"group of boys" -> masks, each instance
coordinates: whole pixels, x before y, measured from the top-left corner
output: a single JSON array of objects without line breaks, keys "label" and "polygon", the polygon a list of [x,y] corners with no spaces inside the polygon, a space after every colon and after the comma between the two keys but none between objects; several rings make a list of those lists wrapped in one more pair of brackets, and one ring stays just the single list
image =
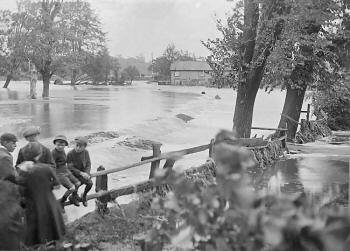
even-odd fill
[{"label": "group of boys", "polygon": [[[41,144],[41,153],[38,162],[50,165],[50,166],[56,170],[57,177],[62,186],[68,189],[67,190],[60,200],[62,207],[68,198],[74,205],[79,206],[79,201],[82,201],[83,205],[87,207],[87,195],[93,185],[90,175],[91,163],[89,153],[86,149],[88,142],[86,138],[82,137],[75,138],[75,147],[66,155],[65,151],[65,147],[68,146],[68,139],[63,135],[59,135],[54,138],[53,142],[55,147],[51,152],[48,148]],[[15,135],[8,133],[6,133],[0,136],[0,179],[5,179],[10,180],[15,178],[16,174],[16,170],[13,165],[13,161],[11,152],[15,151],[17,139]],[[40,129],[36,127],[30,127],[24,131],[23,136],[29,142],[38,142],[38,137],[40,134]],[[23,162],[28,160],[24,153],[27,145],[20,149],[16,163],[16,167]],[[78,196],[78,189],[82,184],[86,185],[84,191],[81,197]]]}]

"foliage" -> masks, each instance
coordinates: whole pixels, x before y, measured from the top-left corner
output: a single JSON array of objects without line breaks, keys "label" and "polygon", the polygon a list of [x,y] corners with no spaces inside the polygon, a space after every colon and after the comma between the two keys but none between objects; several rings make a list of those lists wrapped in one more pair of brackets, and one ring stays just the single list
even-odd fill
[{"label": "foliage", "polygon": [[172,63],[176,61],[189,61],[196,60],[195,56],[191,56],[189,52],[176,49],[175,45],[171,44],[169,45],[168,45],[164,52],[162,56],[158,57],[152,61],[152,63],[149,68],[149,70],[156,74],[156,80],[169,80],[170,78],[170,68]]},{"label": "foliage", "polygon": [[350,130],[350,86],[345,84],[344,82],[340,82],[325,90],[319,90],[314,93],[313,98],[313,104],[316,111],[323,110],[328,116],[327,122],[329,126],[332,130]]},{"label": "foliage", "polygon": [[309,205],[304,195],[278,197],[272,196],[258,196],[251,188],[249,179],[245,176],[246,168],[252,165],[250,154],[243,149],[221,142],[217,142],[214,149],[214,158],[217,165],[215,183],[204,186],[189,181],[181,175],[173,174],[166,178],[173,189],[165,198],[158,198],[153,201],[153,208],[164,212],[168,221],[157,222],[149,233],[151,241],[149,246],[158,247],[151,250],[162,250],[159,244],[171,243],[176,246],[192,250],[242,250],[247,251],[251,250],[290,251],[294,250],[303,251],[326,251],[337,250],[346,251],[350,246],[349,240],[350,232],[350,221],[345,210],[335,211],[325,209],[319,212],[319,207]]},{"label": "foliage", "polygon": [[350,1],[346,0],[342,0],[340,3],[340,9],[339,18],[340,22],[334,23],[333,28],[334,32],[329,37],[332,42],[333,47],[332,48],[334,52],[338,57],[338,62],[340,69],[339,73],[340,77],[335,81],[329,81],[319,85],[312,97],[314,106],[316,111],[324,110],[328,116],[328,125],[334,130],[349,130],[350,126],[350,88],[349,84],[350,78],[349,72],[350,68],[349,51],[350,53]]},{"label": "foliage", "polygon": [[64,67],[71,71],[70,73],[72,80],[72,84],[74,84],[78,77],[79,71],[86,62],[89,56],[95,56],[105,50],[105,33],[102,31],[101,24],[97,16],[91,8],[90,3],[83,1],[65,1],[62,5],[62,9],[59,15],[60,22],[59,23],[59,28],[65,31],[63,34],[63,45],[67,50],[63,56],[64,60]]},{"label": "foliage", "polygon": [[26,55],[28,49],[28,45],[26,40],[26,36],[28,32],[24,28],[23,24],[27,18],[25,13],[13,13],[7,10],[0,10],[0,22],[1,26],[0,33],[0,58],[1,56],[0,70],[2,74],[15,75],[23,62],[27,60]]},{"label": "foliage", "polygon": [[[232,12],[227,18],[226,23],[219,19],[217,22],[217,28],[221,35],[221,38],[211,39],[202,43],[210,50],[211,54],[207,60],[214,70],[214,80],[218,86],[226,86],[237,87],[240,75],[244,74],[243,70],[252,67],[263,59],[263,54],[258,54],[267,49],[271,49],[271,54],[267,58],[266,68],[264,74],[262,87],[269,91],[273,90],[276,86],[284,88],[288,85],[298,88],[298,85],[312,84],[318,81],[326,81],[332,76],[328,69],[335,69],[337,66],[336,61],[336,55],[332,53],[329,39],[326,38],[327,33],[325,29],[320,29],[321,26],[329,25],[339,17],[339,7],[334,0],[328,0],[316,1],[312,0],[295,2],[287,0],[280,3],[279,7],[274,9],[265,1],[258,1],[262,7],[267,9],[265,15],[260,15],[264,18],[272,14],[271,18],[265,20],[261,19],[257,33],[254,49],[256,50],[255,55],[252,62],[246,65],[244,54],[245,54],[244,47],[248,42],[243,36],[243,32],[247,29],[244,25],[244,6],[242,0],[237,4]],[[277,35],[274,30],[280,25],[282,29],[273,47],[269,48],[269,44],[272,37]],[[310,66],[314,66],[310,72]],[[305,80],[302,84],[300,80]],[[278,26],[273,27],[274,24]]]},{"label": "foliage", "polygon": [[122,74],[123,78],[130,81],[131,84],[132,82],[135,78],[136,78],[140,76],[140,72],[138,70],[135,66],[128,66],[127,68],[123,69]]},{"label": "foliage", "polygon": [[243,30],[243,4],[240,0],[227,18],[226,23],[221,20],[217,20],[217,30],[220,32],[221,38],[209,39],[201,42],[212,54],[207,57],[207,61],[213,70],[212,76],[214,85],[221,87],[227,86],[236,87],[237,80],[237,73],[240,69],[241,54],[239,49]]},{"label": "foliage", "polygon": [[110,56],[107,49],[104,49],[104,50],[100,52],[96,55],[89,55],[85,63],[82,67],[82,72],[89,76],[92,79],[93,83],[104,82],[106,83],[111,79],[110,74],[112,70],[115,78],[118,74],[120,67],[118,61]]},{"label": "foliage", "polygon": [[41,73],[44,84],[43,96],[49,96],[49,84],[51,76],[57,72],[63,73],[72,70],[72,83],[74,83],[78,77],[80,68],[86,63],[88,59],[102,52],[105,47],[105,35],[102,31],[100,22],[87,1],[74,1],[44,0],[38,1],[22,0],[18,2],[18,11],[13,13],[7,11],[3,13],[1,21],[2,26],[6,27],[2,32],[7,40],[7,45],[2,47],[9,51],[5,56],[12,62],[17,61],[14,63],[6,63],[11,68],[16,68],[17,62],[27,58],[35,65],[37,70]]}]

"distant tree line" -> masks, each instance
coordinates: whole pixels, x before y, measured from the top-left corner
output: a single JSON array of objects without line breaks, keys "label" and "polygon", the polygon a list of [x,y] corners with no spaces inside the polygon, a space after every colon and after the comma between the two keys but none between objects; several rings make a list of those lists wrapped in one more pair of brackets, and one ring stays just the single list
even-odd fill
[{"label": "distant tree line", "polygon": [[100,20],[87,1],[75,0],[66,1],[56,0],[42,0],[38,1],[21,0],[17,1],[17,10],[13,12],[6,10],[0,10],[0,75],[6,75],[5,88],[9,86],[12,79],[29,75],[29,67],[34,68],[40,74],[39,78],[43,80],[43,97],[48,97],[50,80],[54,74],[64,79],[69,79],[72,85],[87,81],[120,83],[126,80],[131,81],[140,75],[137,69],[131,66],[122,70],[117,58],[110,56],[105,44],[106,34],[102,29]]}]

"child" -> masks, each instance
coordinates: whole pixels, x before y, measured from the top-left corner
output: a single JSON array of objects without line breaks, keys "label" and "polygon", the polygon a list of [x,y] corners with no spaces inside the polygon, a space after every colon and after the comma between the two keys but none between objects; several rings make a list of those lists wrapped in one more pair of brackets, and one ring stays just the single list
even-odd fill
[{"label": "child", "polygon": [[25,244],[29,246],[33,246],[39,244],[45,244],[50,242],[59,240],[65,235],[65,227],[59,203],[57,201],[52,191],[53,186],[59,185],[57,178],[50,165],[41,163],[38,163],[42,153],[43,153],[40,143],[36,142],[29,142],[23,149],[23,156],[28,160],[19,165],[19,177],[18,182],[23,188],[25,200],[26,215]]},{"label": "child", "polygon": [[[62,207],[63,208],[64,208],[64,204],[68,197],[74,192],[76,192],[80,185],[81,185],[80,181],[76,179],[68,169],[67,166],[67,159],[65,151],[65,147],[68,146],[68,142],[66,137],[63,135],[59,135],[54,138],[53,142],[55,146],[51,153],[56,165],[56,172],[58,179],[62,186],[64,186],[67,190],[64,194],[60,200]],[[77,206],[79,206],[79,202],[75,200],[71,201]]]},{"label": "child", "polygon": [[[88,142],[86,138],[82,137],[77,137],[75,140],[75,148],[68,153],[67,158],[67,164],[69,169],[76,178],[83,184],[85,184],[85,189],[83,194],[81,198],[82,202],[85,207],[87,206],[87,202],[86,198],[87,194],[91,189],[93,184],[90,176],[91,164],[89,153],[86,148]],[[79,197],[76,190],[72,195],[75,198]]]}]

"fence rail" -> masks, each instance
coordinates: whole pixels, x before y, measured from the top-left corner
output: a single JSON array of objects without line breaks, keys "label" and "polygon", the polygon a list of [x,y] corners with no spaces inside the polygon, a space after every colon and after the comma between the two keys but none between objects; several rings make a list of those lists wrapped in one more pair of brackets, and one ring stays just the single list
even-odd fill
[{"label": "fence rail", "polygon": [[[177,158],[177,157],[196,153],[201,152],[207,150],[211,147],[211,144],[206,144],[208,145],[203,145],[182,150],[165,153],[157,157],[155,157],[135,163],[128,165],[116,168],[109,169],[107,170],[101,171],[91,174],[91,177],[96,177],[109,174],[118,172],[129,169],[135,167],[162,160],[172,158]],[[152,146],[155,147],[155,145]]]},{"label": "fence rail", "polygon": [[[153,152],[153,156],[146,157],[142,157],[141,161],[128,165],[116,168],[106,170],[102,167],[99,167],[97,172],[91,174],[91,177],[96,177],[96,193],[87,196],[87,200],[98,199],[102,199],[103,197],[110,196],[113,198],[117,198],[119,196],[131,194],[140,191],[144,189],[149,188],[154,184],[154,167],[159,168],[159,164],[161,160],[167,160],[163,168],[171,169],[178,158],[182,156],[201,152],[209,150],[209,157],[212,157],[214,143],[215,143],[213,138],[209,144],[202,145],[190,148],[165,153],[161,154],[160,149],[161,144],[152,144]],[[107,175],[113,173],[123,171],[135,167],[147,164],[151,162],[151,168],[149,180],[148,180],[131,185],[124,186],[120,188],[116,189],[109,190],[107,185],[108,181]],[[279,141],[285,142],[286,137],[285,135],[277,139]],[[65,203],[65,206],[73,204],[69,201]],[[106,202],[102,202],[104,209],[107,205]],[[266,145],[262,146],[258,146],[258,148],[266,147]],[[246,147],[249,149],[253,149],[255,147]],[[280,131],[285,133],[284,129]],[[285,144],[282,145],[285,147]],[[239,141],[238,139],[237,145]]]}]

